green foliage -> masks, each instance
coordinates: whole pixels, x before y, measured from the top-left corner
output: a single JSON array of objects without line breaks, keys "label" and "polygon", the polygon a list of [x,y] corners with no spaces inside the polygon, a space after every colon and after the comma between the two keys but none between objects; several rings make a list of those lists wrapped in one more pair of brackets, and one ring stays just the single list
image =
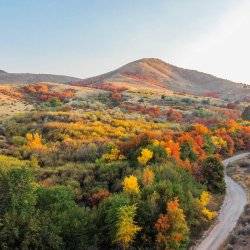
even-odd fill
[{"label": "green foliage", "polygon": [[84,249],[95,243],[89,239],[90,233],[94,231],[94,225],[92,221],[93,215],[89,209],[81,208],[76,205],[73,195],[66,187],[58,186],[51,188],[44,188],[40,187],[36,188],[34,185],[34,178],[30,171],[26,169],[12,169],[7,172],[1,172],[0,179],[0,189],[5,192],[5,196],[0,195],[0,245],[1,249],[56,249]]},{"label": "green foliage", "polygon": [[114,195],[104,201],[101,205],[98,212],[97,228],[99,229],[98,232],[99,237],[98,238],[98,245],[100,246],[104,246],[108,247],[111,246],[112,242],[115,242],[116,238],[117,229],[117,225],[119,217],[119,209],[122,207],[130,204],[130,200],[129,197],[123,194],[114,194]]},{"label": "green foliage", "polygon": [[62,102],[57,98],[53,98],[49,101],[49,105],[52,107],[57,107],[62,105]]},{"label": "green foliage", "polygon": [[225,191],[224,169],[224,167],[223,165],[218,158],[214,157],[211,156],[204,160],[204,161],[202,164],[202,168],[204,179],[204,183],[208,188],[209,191],[213,193],[224,193]]},{"label": "green foliage", "polygon": [[211,155],[215,152],[216,148],[212,141],[210,136],[205,136],[204,141],[204,150],[205,150],[207,154]]},{"label": "green foliage", "polygon": [[195,116],[202,118],[208,118],[212,116],[211,112],[208,111],[204,109],[198,109],[194,111],[193,114]]},{"label": "green foliage", "polygon": [[182,160],[186,160],[187,159],[191,161],[192,162],[196,161],[197,157],[197,156],[194,152],[191,145],[187,142],[183,142],[185,143],[181,144],[181,147],[180,152],[181,152],[180,156]]},{"label": "green foliage", "polygon": [[[200,98],[191,98],[180,96],[157,96],[152,93],[143,98],[145,104],[126,112],[122,102],[129,97],[128,93],[112,92],[110,97],[110,93],[100,90],[100,96],[84,101],[84,97],[80,100],[76,97],[74,101],[68,103],[67,109],[59,108],[56,101],[51,98],[44,100],[44,110],[16,117],[4,122],[4,135],[0,139],[4,148],[0,150],[6,155],[0,155],[0,249],[111,249],[128,248],[155,249],[161,232],[166,240],[164,245],[172,249],[186,249],[189,237],[196,236],[209,223],[201,214],[199,200],[201,193],[208,188],[215,193],[224,193],[223,169],[216,160],[206,159],[201,166],[202,159],[217,152],[224,156],[227,152],[232,154],[236,148],[246,149],[249,139],[248,128],[241,123],[232,122],[209,129],[201,125],[206,123],[208,127],[215,122],[207,118],[216,113],[208,110],[209,103],[202,102]],[[174,106],[173,110],[183,110],[183,120],[181,124],[163,122],[168,110],[165,106]],[[191,114],[188,109],[203,104],[207,106],[195,109],[194,116],[207,119],[196,119],[197,124],[191,124],[186,131],[187,124],[183,124]],[[152,107],[151,113],[159,113],[159,117],[154,119],[146,112],[149,105],[151,96],[165,107]],[[28,135],[38,134],[36,142],[30,143],[28,151],[26,139]],[[160,231],[155,227],[156,221],[165,223],[165,229]],[[173,218],[165,205],[173,204]],[[224,142],[223,149],[216,142]],[[98,98],[103,104],[98,104],[94,98]],[[34,171],[34,177],[30,171]],[[120,104],[115,108],[111,107]]]}]

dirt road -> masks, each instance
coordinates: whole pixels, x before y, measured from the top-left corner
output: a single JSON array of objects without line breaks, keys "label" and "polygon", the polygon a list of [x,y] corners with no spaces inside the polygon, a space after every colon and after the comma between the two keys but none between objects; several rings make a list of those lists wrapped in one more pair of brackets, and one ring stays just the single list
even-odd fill
[{"label": "dirt road", "polygon": [[[229,234],[235,226],[247,202],[246,194],[243,188],[228,176],[225,176],[226,186],[226,192],[225,199],[219,214],[217,223],[215,225],[212,229],[200,244],[194,249],[198,250],[217,250],[224,242],[229,235]],[[250,153],[241,153],[243,154],[236,155],[227,159],[222,162],[226,166],[233,161],[238,160],[246,156]]]}]

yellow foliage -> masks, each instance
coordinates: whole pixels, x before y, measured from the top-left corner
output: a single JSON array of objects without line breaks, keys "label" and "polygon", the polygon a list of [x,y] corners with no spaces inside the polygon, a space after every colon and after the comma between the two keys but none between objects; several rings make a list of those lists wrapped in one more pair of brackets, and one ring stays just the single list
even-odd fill
[{"label": "yellow foliage", "polygon": [[11,169],[16,168],[31,167],[32,165],[30,161],[24,160],[20,160],[14,157],[4,155],[0,155],[0,169],[4,171]]},{"label": "yellow foliage", "polygon": [[117,226],[117,231],[115,239],[115,243],[116,242],[122,245],[125,249],[128,248],[134,239],[135,235],[141,230],[141,228],[135,224],[134,220],[136,208],[135,205],[131,205],[133,206],[124,206],[119,209],[118,219]]},{"label": "yellow foliage", "polygon": [[146,168],[143,173],[143,181],[144,185],[149,185],[153,183],[154,179],[154,172],[148,168]]},{"label": "yellow foliage", "polygon": [[26,134],[27,146],[30,150],[41,151],[46,149],[46,146],[42,144],[42,139],[41,135],[37,134],[39,133],[31,134],[33,133],[28,133]]},{"label": "yellow foliage", "polygon": [[194,125],[194,129],[195,127],[196,132],[203,135],[208,134],[209,130],[207,127],[202,124],[197,123]]},{"label": "yellow foliage", "polygon": [[146,165],[148,161],[152,159],[153,155],[153,152],[146,148],[144,149],[142,149],[141,154],[141,155],[137,157],[138,162],[142,165]]},{"label": "yellow foliage", "polygon": [[211,199],[211,194],[209,192],[205,191],[203,191],[200,197],[200,204],[204,207],[208,205]]},{"label": "yellow foliage", "polygon": [[201,211],[204,216],[209,220],[210,220],[214,219],[217,215],[218,214],[214,211],[210,211],[207,207],[207,206],[209,203],[212,197],[210,193],[206,191],[203,191],[199,199],[199,202],[201,207]]},{"label": "yellow foliage", "polygon": [[218,148],[226,147],[227,146],[227,142],[220,137],[216,136],[212,136],[211,139],[213,144]]},{"label": "yellow foliage", "polygon": [[241,127],[241,125],[234,120],[229,120],[228,123],[227,121],[228,131],[233,133],[240,129]]},{"label": "yellow foliage", "polygon": [[102,154],[102,159],[104,159],[104,160],[109,162],[113,161],[120,160],[124,159],[124,157],[125,156],[121,155],[120,150],[116,148],[112,148],[110,152],[111,153],[107,153],[103,155]]},{"label": "yellow foliage", "polygon": [[160,144],[161,143],[157,140],[154,140],[153,142],[153,146],[159,146]]},{"label": "yellow foliage", "polygon": [[127,177],[126,176],[123,182],[123,187],[124,191],[128,193],[135,194],[139,193],[139,187],[137,179],[138,178],[132,175],[131,175]]},{"label": "yellow foliage", "polygon": [[214,219],[217,215],[218,214],[214,211],[210,211],[209,209],[205,208],[202,209],[202,214],[209,220],[210,220]]}]

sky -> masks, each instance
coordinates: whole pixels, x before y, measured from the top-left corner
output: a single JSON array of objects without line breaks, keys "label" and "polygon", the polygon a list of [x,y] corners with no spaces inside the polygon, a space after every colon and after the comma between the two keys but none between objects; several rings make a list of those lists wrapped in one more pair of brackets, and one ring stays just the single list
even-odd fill
[{"label": "sky", "polygon": [[107,72],[137,59],[151,57],[159,58],[169,63],[185,68],[194,69],[238,82],[250,83],[249,61],[250,55],[250,0],[128,0],[9,0],[0,0],[0,69],[10,72],[22,72],[64,74],[84,78]]}]

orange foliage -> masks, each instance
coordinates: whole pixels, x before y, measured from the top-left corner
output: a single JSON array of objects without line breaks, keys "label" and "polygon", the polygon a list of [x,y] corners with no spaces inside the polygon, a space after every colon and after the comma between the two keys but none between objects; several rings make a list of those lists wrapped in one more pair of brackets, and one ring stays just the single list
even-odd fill
[{"label": "orange foliage", "polygon": [[42,143],[42,139],[41,135],[40,135],[37,133],[33,134],[29,133],[26,135],[27,145],[27,146],[30,150],[35,151],[44,151],[47,147]]},{"label": "orange foliage", "polygon": [[180,158],[180,148],[179,143],[172,141],[174,140],[170,140],[165,143],[166,152],[174,158],[174,159],[179,160]]},{"label": "orange foliage", "polygon": [[49,101],[54,98],[56,98],[60,100],[60,101],[64,101],[66,99],[72,98],[75,94],[75,90],[73,89],[65,89],[61,91],[56,91],[51,88],[48,84],[44,84],[42,83],[40,84],[31,84],[24,87],[23,88],[23,92],[35,96],[38,100],[43,101]]}]

